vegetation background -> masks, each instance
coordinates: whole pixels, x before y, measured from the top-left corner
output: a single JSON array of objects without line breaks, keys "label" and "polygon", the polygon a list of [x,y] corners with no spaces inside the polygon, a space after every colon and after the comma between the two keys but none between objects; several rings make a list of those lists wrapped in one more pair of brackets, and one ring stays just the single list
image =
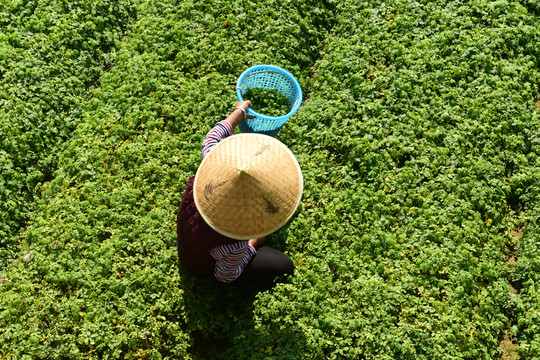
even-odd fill
[{"label": "vegetation background", "polygon": [[[210,1],[140,0],[2,0],[0,10],[0,359],[449,359],[540,358],[540,3],[535,0],[274,0]],[[271,63],[292,72],[303,87],[304,103],[277,136],[296,154],[304,174],[305,190],[299,210],[289,224],[268,239],[269,244],[287,253],[297,265],[291,281],[268,292],[254,293],[195,278],[179,265],[176,251],[175,214],[186,184],[199,165],[201,141],[208,130],[234,108],[236,79],[248,66]]]}]

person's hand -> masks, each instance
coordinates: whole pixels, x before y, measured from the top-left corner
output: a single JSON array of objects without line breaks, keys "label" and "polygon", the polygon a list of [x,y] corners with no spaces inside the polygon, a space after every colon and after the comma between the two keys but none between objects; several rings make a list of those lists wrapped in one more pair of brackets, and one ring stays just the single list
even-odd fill
[{"label": "person's hand", "polygon": [[248,240],[249,244],[256,248],[257,248],[263,245],[264,241],[266,237],[265,235],[264,237],[253,239]]},{"label": "person's hand", "polygon": [[247,114],[247,110],[251,105],[251,101],[237,101],[235,107],[234,111],[224,120],[230,123],[233,129],[239,124],[246,119],[251,119],[255,118],[255,116]]},{"label": "person's hand", "polygon": [[[244,110],[246,115],[247,113],[248,108],[252,106],[251,102],[248,100],[246,101],[238,101],[235,106],[236,107],[238,107]],[[247,114],[246,119],[252,119],[256,117],[257,116],[252,115],[248,115]]]}]

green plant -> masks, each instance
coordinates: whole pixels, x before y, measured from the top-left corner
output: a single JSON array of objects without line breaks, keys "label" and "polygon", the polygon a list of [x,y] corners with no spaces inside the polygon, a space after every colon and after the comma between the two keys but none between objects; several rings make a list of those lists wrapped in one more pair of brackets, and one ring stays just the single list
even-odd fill
[{"label": "green plant", "polygon": [[252,104],[251,108],[257,112],[264,115],[269,116],[277,117],[286,115],[290,109],[290,103],[287,96],[275,89],[257,88],[248,88],[242,96],[244,100],[250,100]]},{"label": "green plant", "polygon": [[[513,332],[520,341],[519,353],[526,359],[539,356],[538,231],[540,149],[538,100],[540,79],[539,10],[529,1],[300,1],[252,1],[242,4],[224,0],[204,2],[142,1],[132,8],[137,17],[109,49],[114,60],[108,68],[95,63],[95,88],[81,86],[65,108],[75,121],[66,128],[45,127],[62,135],[44,152],[52,159],[50,175],[38,181],[28,201],[15,195],[31,177],[18,164],[39,162],[39,140],[28,141],[37,151],[21,151],[23,142],[1,138],[0,161],[5,211],[9,231],[17,246],[16,258],[0,272],[0,358],[96,359],[205,358],[205,349],[226,359],[354,359],[492,359],[500,356],[499,342],[503,332]],[[267,243],[287,253],[295,261],[295,275],[272,291],[255,294],[195,277],[180,267],[176,253],[175,214],[186,183],[201,162],[201,142],[208,130],[234,108],[234,81],[248,67],[265,63],[279,65],[296,75],[305,96],[301,107],[282,129],[279,137],[296,155],[304,176],[304,195],[298,211],[287,225],[268,238]],[[6,69],[41,59],[16,50],[17,37],[2,35],[1,81],[8,79]],[[25,19],[49,19],[31,11],[38,2],[13,2],[1,19],[24,19],[5,28],[16,31]],[[35,97],[13,107],[15,129],[26,127],[23,114],[33,114]],[[88,21],[58,14],[58,21],[81,29]],[[37,84],[57,83],[52,71],[28,88],[44,96]],[[9,134],[32,138],[43,128],[29,126],[25,131],[14,130]],[[114,12],[97,6],[98,13],[116,23]],[[43,39],[70,40],[44,31]],[[82,68],[73,61],[74,75]],[[1,131],[12,129],[5,120]],[[4,95],[13,85],[2,85]],[[58,101],[66,91],[53,94]]]}]

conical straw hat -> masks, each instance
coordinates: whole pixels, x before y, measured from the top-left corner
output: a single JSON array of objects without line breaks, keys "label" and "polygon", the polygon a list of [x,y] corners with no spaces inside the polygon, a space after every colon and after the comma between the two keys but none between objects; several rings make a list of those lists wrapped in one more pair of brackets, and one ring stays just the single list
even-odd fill
[{"label": "conical straw hat", "polygon": [[244,240],[265,236],[279,229],[291,218],[300,203],[303,187],[303,177],[297,160],[285,145],[271,136],[253,133],[248,133],[231,136],[223,140],[210,151],[200,165],[195,177],[193,189],[196,207],[203,218],[213,229],[225,236],[239,240]]}]

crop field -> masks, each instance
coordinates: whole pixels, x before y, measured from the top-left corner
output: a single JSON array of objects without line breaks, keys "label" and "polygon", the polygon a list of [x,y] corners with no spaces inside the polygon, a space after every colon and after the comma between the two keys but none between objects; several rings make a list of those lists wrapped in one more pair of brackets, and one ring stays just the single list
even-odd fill
[{"label": "crop field", "polygon": [[[0,4],[0,359],[540,359],[540,3],[536,0],[241,0],[176,1],[168,0],[3,0]],[[245,69],[258,64],[272,64],[290,71],[303,87],[303,103],[277,136],[297,156],[305,181],[302,203],[290,223],[269,237],[265,243],[286,253],[296,263],[295,275],[272,290],[258,293],[194,276],[180,266],[176,246],[176,212],[189,177],[194,175],[201,160],[201,142],[208,131],[234,109],[236,80]]]}]

